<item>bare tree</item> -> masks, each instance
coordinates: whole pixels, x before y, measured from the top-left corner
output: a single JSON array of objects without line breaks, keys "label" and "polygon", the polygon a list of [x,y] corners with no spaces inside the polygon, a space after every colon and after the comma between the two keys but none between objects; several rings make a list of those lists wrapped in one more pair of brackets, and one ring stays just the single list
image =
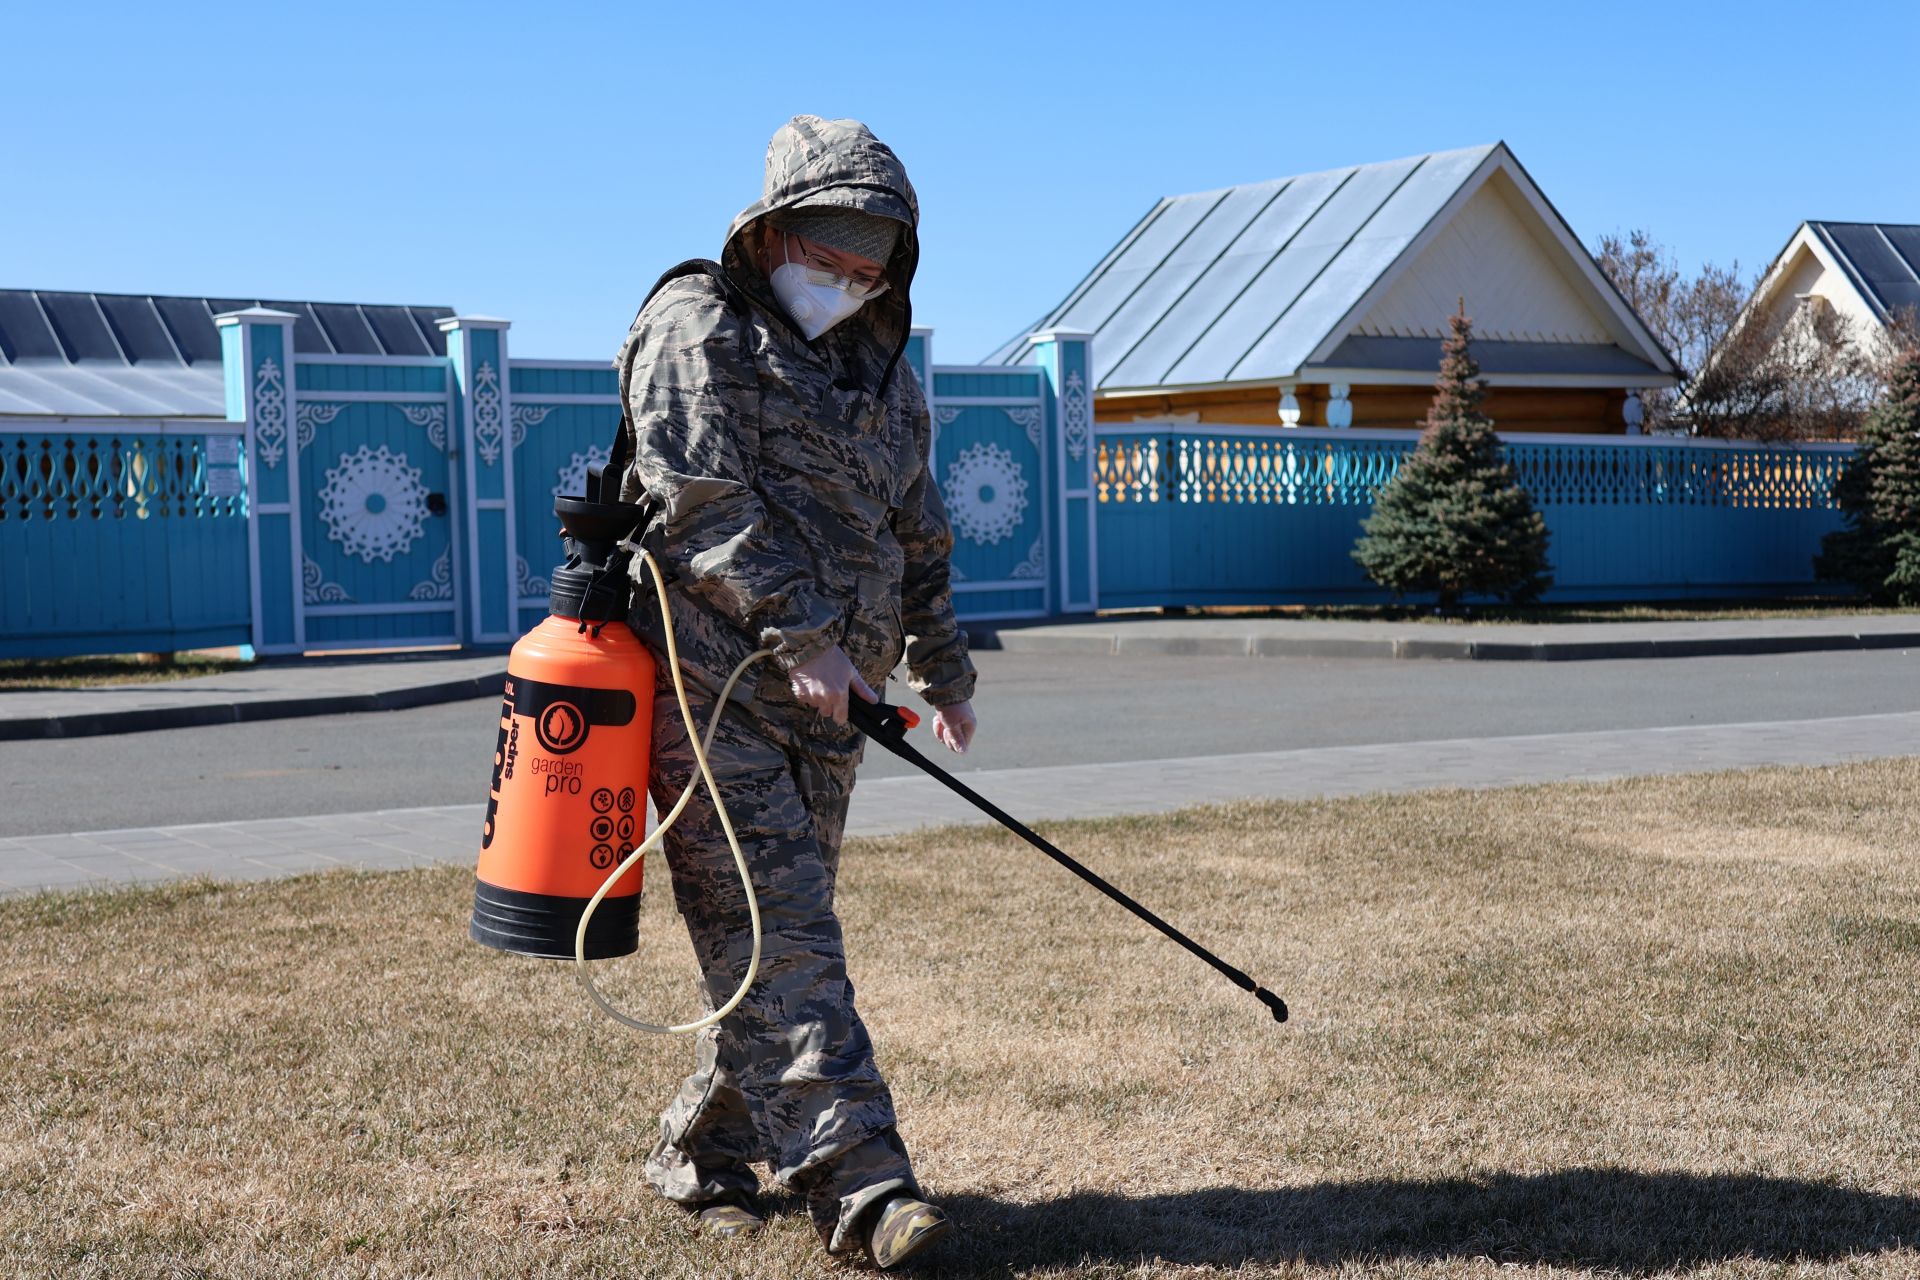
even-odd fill
[{"label": "bare tree", "polygon": [[1708,263],[1692,278],[1682,273],[1672,254],[1643,230],[1602,237],[1596,261],[1677,362],[1683,380],[1681,389],[1643,393],[1648,430],[1684,429],[1693,434],[1762,440],[1850,438],[1879,389],[1879,352],[1851,331],[1846,320],[1817,300],[1808,300],[1783,321],[1756,313],[1742,314],[1758,283],[1741,285],[1737,262],[1727,268]]},{"label": "bare tree", "polygon": [[1809,300],[1777,324],[1755,313],[1731,332],[1710,361],[1689,381],[1684,404],[1697,434],[1764,440],[1852,438],[1878,387],[1873,350],[1855,339],[1847,322],[1828,306]]},{"label": "bare tree", "polygon": [[[1738,283],[1738,263],[1726,269],[1708,263],[1695,278],[1684,277],[1673,255],[1643,230],[1635,229],[1625,235],[1603,235],[1595,260],[1678,365],[1684,383],[1690,383],[1736,322],[1747,293]],[[1652,389],[1642,393],[1646,427],[1649,431],[1670,430],[1681,425],[1681,395],[1678,389]]]}]

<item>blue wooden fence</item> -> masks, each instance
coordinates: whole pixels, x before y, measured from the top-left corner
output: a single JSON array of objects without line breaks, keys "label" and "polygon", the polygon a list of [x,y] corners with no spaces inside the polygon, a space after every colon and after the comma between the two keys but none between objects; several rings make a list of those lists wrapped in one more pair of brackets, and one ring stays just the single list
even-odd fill
[{"label": "blue wooden fence", "polygon": [[34,657],[122,651],[165,651],[244,644],[250,639],[247,502],[239,479],[239,427],[178,433],[154,423],[126,431],[0,431],[0,657]]},{"label": "blue wooden fence", "polygon": [[518,626],[528,630],[547,615],[549,582],[547,576],[563,552],[552,507],[556,495],[583,493],[587,468],[606,463],[619,411],[616,373],[608,362],[514,361],[510,369],[511,437],[516,480],[514,585]]},{"label": "blue wooden fence", "polygon": [[[559,553],[553,497],[580,490],[587,467],[604,460],[619,408],[608,361],[514,360],[505,320],[449,317],[444,358],[295,354],[292,315],[256,308],[221,317],[228,422],[0,423],[0,657],[245,645],[264,653],[411,645],[508,643],[545,615],[548,574]],[[907,351],[934,418],[932,471],[953,520],[955,605],[966,619],[1041,617],[1138,606],[1383,600],[1349,555],[1363,517],[1416,439],[1412,432],[1093,424],[1086,334],[1063,330],[1035,335],[1032,365],[982,367],[933,363],[931,331],[917,330]],[[1767,446],[1625,438],[1513,436],[1506,447],[1553,533],[1554,600],[1762,596],[1818,590],[1810,569],[1822,535],[1839,525],[1829,486],[1850,455],[1846,445]]]},{"label": "blue wooden fence", "polygon": [[[1100,607],[1386,601],[1391,595],[1368,581],[1350,554],[1374,498],[1418,440],[1415,432],[1203,427],[1151,423],[1097,428],[1095,453]],[[1811,565],[1822,536],[1840,525],[1829,487],[1850,456],[1849,446],[1813,444],[1771,446],[1648,438],[1511,436],[1505,451],[1549,526],[1555,583],[1544,599],[1564,601],[1778,596],[1818,591]]]}]

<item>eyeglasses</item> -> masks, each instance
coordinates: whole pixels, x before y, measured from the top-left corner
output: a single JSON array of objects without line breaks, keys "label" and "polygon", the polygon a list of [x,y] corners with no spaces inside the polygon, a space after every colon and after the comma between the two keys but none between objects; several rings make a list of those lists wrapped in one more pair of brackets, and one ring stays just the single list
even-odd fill
[{"label": "eyeglasses", "polygon": [[799,243],[799,257],[810,282],[842,289],[851,297],[864,302],[887,292],[889,286],[884,276],[877,272],[847,275],[833,262],[806,248],[797,233],[787,232],[785,237]]}]

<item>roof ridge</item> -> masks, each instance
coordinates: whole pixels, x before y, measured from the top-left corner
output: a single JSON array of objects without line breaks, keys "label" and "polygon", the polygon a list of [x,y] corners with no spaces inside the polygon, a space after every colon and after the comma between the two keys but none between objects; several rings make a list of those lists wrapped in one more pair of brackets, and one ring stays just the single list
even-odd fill
[{"label": "roof ridge", "polygon": [[1810,218],[1805,220],[1808,224],[1831,226],[1863,226],[1909,228],[1920,228],[1920,223],[1910,222]]},{"label": "roof ridge", "polygon": [[1222,194],[1240,189],[1278,183],[1290,183],[1309,179],[1411,162],[1421,165],[1438,157],[1478,152],[1490,153],[1503,144],[1500,139],[1491,142],[1465,147],[1439,149],[1423,153],[1415,153],[1357,164],[1338,166],[1234,184],[1221,187],[1161,196],[1160,201],[1175,200]]}]

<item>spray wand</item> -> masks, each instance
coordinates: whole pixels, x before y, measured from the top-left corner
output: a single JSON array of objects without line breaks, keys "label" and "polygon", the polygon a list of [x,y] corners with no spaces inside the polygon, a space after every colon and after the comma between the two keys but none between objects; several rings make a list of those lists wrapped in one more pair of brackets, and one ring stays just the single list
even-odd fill
[{"label": "spray wand", "polygon": [[909,709],[883,702],[870,703],[855,695],[849,699],[849,720],[867,736],[927,773],[1089,884],[1212,967],[1240,989],[1251,993],[1269,1009],[1276,1022],[1286,1022],[1289,1013],[1284,1001],[1116,887],[1027,827],[925,756],[905,738],[908,730],[919,724],[919,716]]}]

